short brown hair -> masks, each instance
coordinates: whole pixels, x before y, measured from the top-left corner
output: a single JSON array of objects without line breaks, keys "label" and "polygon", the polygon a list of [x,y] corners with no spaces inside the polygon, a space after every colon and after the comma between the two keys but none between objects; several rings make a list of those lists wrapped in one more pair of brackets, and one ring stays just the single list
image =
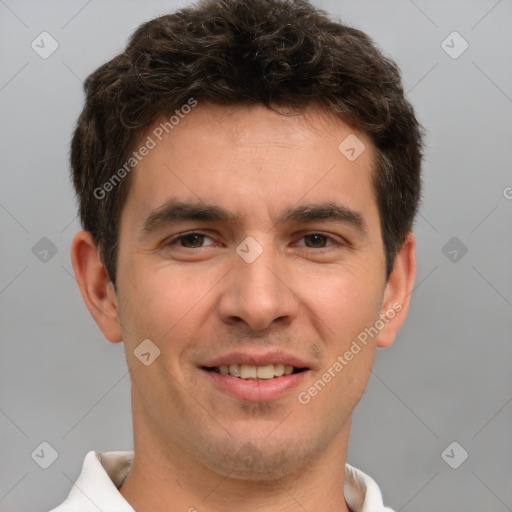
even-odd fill
[{"label": "short brown hair", "polygon": [[171,114],[191,100],[225,105],[284,105],[300,110],[310,106],[319,106],[335,114],[350,126],[365,133],[375,146],[377,155],[372,180],[379,210],[383,242],[386,258],[386,275],[390,275],[396,255],[412,225],[419,203],[422,131],[409,102],[405,99],[398,68],[395,63],[380,52],[366,34],[334,20],[305,0],[203,0],[195,5],[155,19],[141,25],[131,37],[125,51],[101,66],[86,79],[84,86],[86,100],[72,140],[71,165],[83,229],[92,233],[110,278],[115,287],[120,215],[129,189],[131,174],[124,172],[120,181],[109,188],[108,194],[97,193],[128,160],[143,129],[155,122],[163,114]]}]

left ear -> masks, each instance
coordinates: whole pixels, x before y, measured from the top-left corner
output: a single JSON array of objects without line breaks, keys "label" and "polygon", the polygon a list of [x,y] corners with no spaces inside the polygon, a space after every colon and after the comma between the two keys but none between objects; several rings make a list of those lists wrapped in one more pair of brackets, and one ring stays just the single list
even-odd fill
[{"label": "left ear", "polygon": [[393,342],[406,317],[416,274],[415,241],[414,233],[410,232],[396,256],[393,269],[386,285],[381,313],[381,320],[384,324],[377,337],[377,347],[389,347]]}]

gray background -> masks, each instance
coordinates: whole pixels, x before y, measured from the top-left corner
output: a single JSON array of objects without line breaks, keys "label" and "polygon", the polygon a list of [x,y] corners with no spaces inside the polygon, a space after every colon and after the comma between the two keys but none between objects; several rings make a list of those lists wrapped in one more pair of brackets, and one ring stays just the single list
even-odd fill
[{"label": "gray background", "polygon": [[[425,0],[361,1],[316,0],[316,4],[368,33],[401,66],[408,95],[428,133],[424,175],[424,200],[415,228],[418,241],[418,276],[409,317],[393,348],[379,351],[366,395],[355,413],[348,461],[371,475],[381,486],[386,504],[399,511],[512,511],[512,386],[510,330],[512,326],[511,208],[512,115],[512,0],[444,1]],[[122,345],[106,342],[87,312],[72,275],[69,253],[71,238],[79,228],[74,197],[68,177],[68,148],[71,132],[82,105],[82,80],[102,63],[121,51],[129,34],[142,22],[189,2],[164,1],[28,1],[0,0],[0,106],[1,110],[0,139],[0,311],[1,333],[0,382],[0,508],[1,512],[43,511],[59,504],[68,493],[88,450],[132,449],[129,381]],[[60,45],[48,59],[42,59],[30,46],[41,31],[48,31]],[[57,460],[45,471],[30,456],[44,440],[59,453]],[[447,54],[440,43],[456,30],[470,46],[458,59]],[[455,470],[440,455],[453,440],[458,443],[445,459],[453,465],[460,463],[464,449],[470,456]],[[462,49],[462,39],[447,39],[452,53]],[[58,252],[40,253],[49,238]]]}]

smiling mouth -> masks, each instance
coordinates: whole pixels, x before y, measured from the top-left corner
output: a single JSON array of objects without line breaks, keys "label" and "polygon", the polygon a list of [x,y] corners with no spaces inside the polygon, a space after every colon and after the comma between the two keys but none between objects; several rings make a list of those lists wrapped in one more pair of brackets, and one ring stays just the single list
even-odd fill
[{"label": "smiling mouth", "polygon": [[211,372],[218,373],[223,375],[230,376],[244,380],[269,380],[274,379],[308,370],[308,368],[298,368],[291,365],[279,364],[271,364],[260,366],[241,364],[236,364],[222,365],[214,367],[209,367],[203,366],[202,369]]}]

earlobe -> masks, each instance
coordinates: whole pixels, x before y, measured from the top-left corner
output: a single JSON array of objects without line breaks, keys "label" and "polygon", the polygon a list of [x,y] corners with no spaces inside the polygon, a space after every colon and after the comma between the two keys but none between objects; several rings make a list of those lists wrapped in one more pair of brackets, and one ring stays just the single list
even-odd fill
[{"label": "earlobe", "polygon": [[415,236],[411,231],[407,236],[405,241],[395,258],[394,266],[386,286],[381,314],[384,325],[383,329],[379,332],[377,343],[377,347],[387,347],[391,345],[404,322],[406,317],[416,274],[415,243]]},{"label": "earlobe", "polygon": [[114,289],[107,272],[101,261],[98,249],[91,234],[85,231],[80,231],[74,237],[71,247],[71,258],[75,277],[85,304],[100,329],[107,340],[114,343],[122,341],[122,333],[119,321],[117,298]]}]

